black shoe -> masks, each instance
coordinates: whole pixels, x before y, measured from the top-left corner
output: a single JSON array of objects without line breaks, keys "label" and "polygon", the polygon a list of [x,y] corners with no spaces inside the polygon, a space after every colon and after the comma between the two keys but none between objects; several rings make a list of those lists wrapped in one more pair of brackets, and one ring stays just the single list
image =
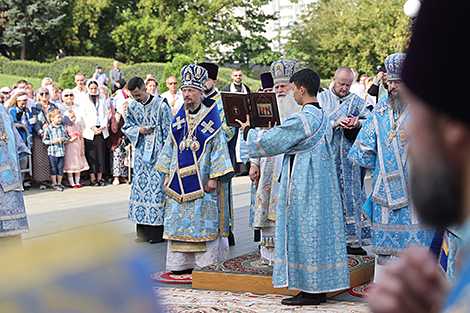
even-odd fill
[{"label": "black shoe", "polygon": [[96,180],[93,180],[95,181],[90,182],[90,186],[97,187],[102,185]]},{"label": "black shoe", "polygon": [[321,303],[325,303],[327,302],[327,298],[326,293],[321,293],[320,296],[320,301]]},{"label": "black shoe", "polygon": [[166,241],[164,239],[158,240],[154,239],[150,239],[148,242],[151,244],[154,244],[162,242]]},{"label": "black shoe", "polygon": [[176,271],[172,271],[173,274],[176,275],[180,275],[191,274],[193,270],[194,269],[185,269],[187,270]]},{"label": "black shoe", "polygon": [[354,248],[347,246],[347,254],[352,255],[367,255],[367,253],[362,247],[358,247]]},{"label": "black shoe", "polygon": [[106,181],[104,179],[101,179],[97,182],[101,185],[99,186],[106,186]]},{"label": "black shoe", "polygon": [[300,292],[300,293],[290,298],[283,299],[280,304],[289,305],[319,305],[321,302],[320,298],[320,294],[312,294],[304,292]]},{"label": "black shoe", "polygon": [[234,233],[233,235],[232,231],[230,231],[229,234],[228,238],[229,246],[234,246],[235,244]]}]

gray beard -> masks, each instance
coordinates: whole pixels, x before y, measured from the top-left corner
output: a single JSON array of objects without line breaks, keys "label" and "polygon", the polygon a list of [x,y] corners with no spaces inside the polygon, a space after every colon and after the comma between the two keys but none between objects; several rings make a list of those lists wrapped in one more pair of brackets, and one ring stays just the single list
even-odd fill
[{"label": "gray beard", "polygon": [[184,106],[186,110],[190,111],[194,111],[195,103],[193,102],[184,102]]},{"label": "gray beard", "polygon": [[294,113],[298,106],[293,96],[293,92],[292,90],[286,93],[285,97],[280,98],[276,95],[277,100],[278,104],[279,112],[281,119],[284,120],[290,117]]},{"label": "gray beard", "polygon": [[394,112],[401,112],[406,106],[406,104],[401,97],[400,94],[395,94],[397,95],[391,94],[389,92],[387,100],[387,104],[391,107]]}]

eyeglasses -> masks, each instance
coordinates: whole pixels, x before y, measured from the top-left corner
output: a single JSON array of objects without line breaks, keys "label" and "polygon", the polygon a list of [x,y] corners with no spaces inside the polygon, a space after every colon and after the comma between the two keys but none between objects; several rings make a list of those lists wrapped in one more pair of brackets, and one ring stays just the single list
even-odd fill
[{"label": "eyeglasses", "polygon": [[63,95],[63,97],[72,97],[75,95],[71,94],[65,94],[67,95]]},{"label": "eyeglasses", "polygon": [[39,93],[40,96],[49,95],[49,92],[45,92],[43,93]]},{"label": "eyeglasses", "polygon": [[172,85],[176,85],[179,83],[177,82],[170,82],[167,84]]}]

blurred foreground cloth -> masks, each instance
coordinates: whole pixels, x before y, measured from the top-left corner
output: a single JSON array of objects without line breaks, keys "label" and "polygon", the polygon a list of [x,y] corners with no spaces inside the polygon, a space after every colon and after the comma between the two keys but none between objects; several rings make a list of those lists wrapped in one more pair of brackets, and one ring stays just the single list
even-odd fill
[{"label": "blurred foreground cloth", "polygon": [[71,312],[127,312],[139,313],[144,312],[159,312],[145,265],[137,253],[133,252],[131,247],[124,243],[124,237],[113,236],[112,232],[101,227],[99,230],[94,228],[78,231],[72,231],[42,240],[27,248],[2,250],[0,257],[0,312],[16,313],[29,312]]}]

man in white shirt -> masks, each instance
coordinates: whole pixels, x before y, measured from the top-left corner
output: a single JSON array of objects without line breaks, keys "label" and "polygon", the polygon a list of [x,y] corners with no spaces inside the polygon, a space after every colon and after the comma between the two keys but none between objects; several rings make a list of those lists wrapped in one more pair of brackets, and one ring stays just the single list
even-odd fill
[{"label": "man in white shirt", "polygon": [[176,114],[182,106],[183,106],[184,102],[183,96],[181,90],[178,89],[178,82],[177,78],[173,76],[169,76],[166,80],[166,84],[169,90],[161,94],[161,97],[167,99],[168,102],[172,110],[173,115],[177,115]]},{"label": "man in white shirt", "polygon": [[77,73],[75,76],[75,79],[76,87],[72,89],[74,96],[76,102],[79,102],[81,97],[86,94],[85,87],[84,88],[85,82],[85,75],[81,73]]}]

